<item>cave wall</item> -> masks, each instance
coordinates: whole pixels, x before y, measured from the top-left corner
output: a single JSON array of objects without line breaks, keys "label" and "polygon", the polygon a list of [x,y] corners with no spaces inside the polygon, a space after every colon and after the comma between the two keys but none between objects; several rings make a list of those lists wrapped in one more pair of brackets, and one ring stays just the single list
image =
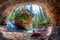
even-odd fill
[{"label": "cave wall", "polygon": [[57,2],[48,3],[47,6],[46,8],[45,6],[46,10],[50,13],[48,13],[51,18],[53,22],[53,25],[56,26],[60,26],[60,4],[59,6],[60,2],[60,1],[55,1]]},{"label": "cave wall", "polygon": [[0,12],[1,18],[0,16],[0,21],[4,20],[5,21],[8,15],[12,12],[14,11],[12,10],[14,10],[21,5],[28,4],[26,3],[33,4],[40,5],[44,7],[47,12],[47,13],[50,17],[52,21],[54,26],[60,25],[60,4],[59,6],[60,2],[59,0],[0,0]]}]

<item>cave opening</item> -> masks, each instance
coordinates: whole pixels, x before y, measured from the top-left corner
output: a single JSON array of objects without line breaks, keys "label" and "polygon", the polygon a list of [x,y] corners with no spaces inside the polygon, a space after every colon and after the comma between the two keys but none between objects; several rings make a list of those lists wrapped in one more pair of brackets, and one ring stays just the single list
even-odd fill
[{"label": "cave opening", "polygon": [[44,27],[51,26],[52,22],[46,11],[43,6],[39,6],[34,4],[26,4],[22,6],[20,6],[14,10],[13,11],[7,18],[7,22],[6,20],[7,25],[7,29],[11,31],[18,31],[23,32],[32,33],[33,31],[34,30],[39,29],[37,30],[42,30]]}]

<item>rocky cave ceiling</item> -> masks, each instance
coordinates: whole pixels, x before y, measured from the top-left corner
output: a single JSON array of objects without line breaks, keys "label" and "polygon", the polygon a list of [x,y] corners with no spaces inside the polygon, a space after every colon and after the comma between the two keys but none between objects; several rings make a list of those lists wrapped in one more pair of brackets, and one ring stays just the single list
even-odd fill
[{"label": "rocky cave ceiling", "polygon": [[60,0],[0,0],[0,15],[4,16],[0,18],[2,18],[3,19],[7,17],[11,12],[19,6],[22,5],[29,3],[30,4],[34,4],[43,6],[47,12],[48,15],[50,16],[54,26],[59,25],[60,25],[60,7],[59,3],[60,5]]}]

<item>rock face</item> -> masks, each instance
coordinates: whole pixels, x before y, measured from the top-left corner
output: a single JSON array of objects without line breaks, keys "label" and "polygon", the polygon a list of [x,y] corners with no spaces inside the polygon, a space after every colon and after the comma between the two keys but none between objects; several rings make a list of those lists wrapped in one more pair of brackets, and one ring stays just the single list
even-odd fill
[{"label": "rock face", "polygon": [[30,24],[32,20],[33,16],[34,15],[26,10],[22,10],[19,14],[16,15],[14,20],[15,22],[15,24],[18,28],[23,29],[30,29]]},{"label": "rock face", "polygon": [[[4,17],[7,17],[9,15],[9,13],[11,13],[14,10],[19,6],[23,4],[24,5],[26,3],[32,4],[33,3],[33,4],[42,5],[43,7],[45,7],[46,10],[47,10],[47,12],[51,18],[51,20],[52,20],[53,24],[56,28],[58,26],[60,27],[60,0],[18,0],[16,1],[16,0],[0,0],[0,14],[3,14]],[[54,35],[54,38],[56,34]],[[1,19],[2,17],[0,18]],[[55,31],[58,32],[58,31]],[[58,38],[58,37],[55,37]],[[2,11],[2,12],[1,12]],[[6,15],[6,16],[5,15]],[[2,21],[2,20],[1,21]],[[17,24],[17,23],[16,23]],[[54,30],[55,30],[55,29]],[[59,32],[60,32],[60,31]],[[52,37],[53,37],[53,36]]]},{"label": "rock face", "polygon": [[[60,25],[60,18],[59,20],[60,16],[60,10],[59,12],[60,8],[60,4],[59,6],[60,2],[59,0],[16,0],[18,1],[14,0],[13,1],[11,0],[1,0],[0,3],[0,14],[4,15],[3,16],[3,17],[7,17],[10,13],[18,7],[18,6],[23,5],[27,3],[28,4],[33,4],[42,5],[47,11],[47,12],[49,15],[52,21],[54,26],[59,25]],[[2,20],[1,19],[1,21],[2,21]]]}]

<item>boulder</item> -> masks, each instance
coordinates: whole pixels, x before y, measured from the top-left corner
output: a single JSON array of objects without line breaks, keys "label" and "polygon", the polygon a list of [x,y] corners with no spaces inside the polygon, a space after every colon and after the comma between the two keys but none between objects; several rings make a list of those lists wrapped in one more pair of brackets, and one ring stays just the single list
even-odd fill
[{"label": "boulder", "polygon": [[15,15],[14,21],[16,26],[17,26],[17,28],[21,29],[25,29],[29,30],[30,29],[30,25],[33,17],[34,16],[30,11],[26,10],[22,10],[22,11]]}]

